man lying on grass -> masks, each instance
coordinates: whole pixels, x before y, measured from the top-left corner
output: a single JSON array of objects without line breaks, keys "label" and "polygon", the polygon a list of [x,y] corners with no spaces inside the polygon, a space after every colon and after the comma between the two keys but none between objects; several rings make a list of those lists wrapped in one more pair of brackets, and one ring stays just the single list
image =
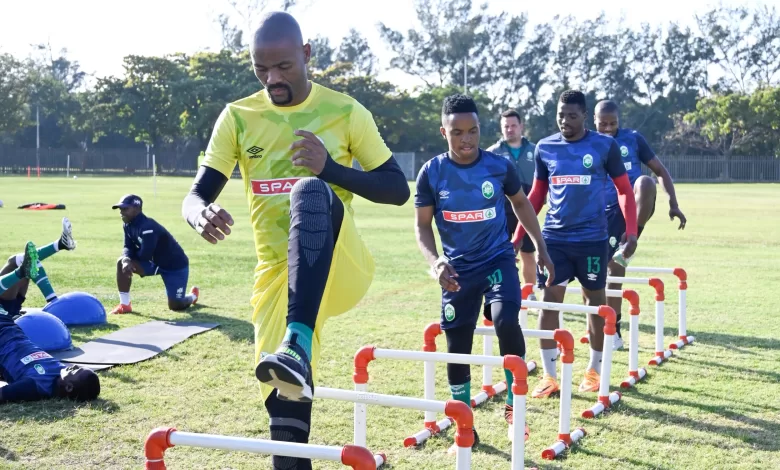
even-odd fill
[{"label": "man lying on grass", "polygon": [[[0,306],[0,379],[9,384],[0,388],[0,404],[10,402],[33,401],[51,398],[65,398],[81,401],[96,399],[100,392],[99,378],[94,371],[74,365],[67,366],[33,344],[7,311]],[[14,285],[24,279],[34,279],[38,274],[38,252],[33,242],[28,242],[21,263],[15,271],[0,277],[0,294]]]}]

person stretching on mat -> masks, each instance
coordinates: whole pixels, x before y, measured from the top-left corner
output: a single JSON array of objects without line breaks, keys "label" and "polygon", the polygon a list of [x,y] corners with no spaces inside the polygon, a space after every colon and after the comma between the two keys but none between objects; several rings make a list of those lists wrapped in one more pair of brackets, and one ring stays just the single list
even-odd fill
[{"label": "person stretching on mat", "polygon": [[[81,401],[93,400],[100,394],[99,378],[94,371],[74,365],[67,366],[54,358],[31,342],[24,332],[14,321],[11,314],[0,305],[0,380],[5,381],[8,385],[0,387],[0,403],[34,401],[52,398],[65,398]],[[19,265],[15,270],[0,277],[0,294],[18,283],[35,279],[38,275],[38,251],[32,242],[28,242]]]},{"label": "person stretching on mat", "polygon": [[[471,98],[458,94],[445,98],[442,108],[440,133],[447,141],[449,150],[427,162],[419,172],[416,183],[415,206],[415,230],[418,246],[442,288],[441,323],[450,353],[471,354],[475,326],[482,310],[482,297],[490,307],[489,317],[493,322],[498,339],[500,354],[525,357],[525,342],[518,317],[521,304],[520,280],[514,251],[507,228],[506,199],[517,218],[527,229],[536,247],[538,266],[554,272],[536,215],[525,195],[514,164],[505,158],[479,148],[480,130],[477,106]],[[462,401],[470,406],[470,365],[447,364],[447,373],[453,399]],[[509,371],[505,371],[507,381],[506,422],[513,425],[513,395],[511,389],[513,377]],[[435,217],[444,255],[438,255],[432,224]]]},{"label": "person stretching on mat", "polygon": [[[68,218],[62,218],[62,231],[59,240],[37,249],[37,274],[33,279],[24,278],[12,286],[0,287],[4,291],[0,295],[0,306],[13,317],[19,315],[26,298],[30,279],[38,286],[47,303],[57,300],[57,296],[41,263],[45,259],[62,250],[72,251],[77,247],[72,235],[72,227]],[[6,264],[0,271],[0,276],[14,272],[21,264],[25,253],[21,253],[9,257]]]},{"label": "person stretching on mat", "polygon": [[[638,131],[619,127],[619,109],[617,104],[609,99],[596,103],[594,120],[598,132],[615,138],[619,146],[624,165],[634,192],[637,209],[637,238],[640,237],[646,224],[654,213],[656,202],[656,183],[648,176],[642,175],[642,165],[649,167],[658,178],[669,197],[669,220],[679,219],[678,229],[685,229],[687,219],[679,208],[673,181],[668,171],[650,147],[644,137]],[[606,187],[607,214],[610,252],[609,251],[608,276],[624,277],[629,260],[624,257],[621,251],[622,247],[619,243],[626,228],[626,224],[622,213],[619,209],[618,198],[614,186],[608,183]],[[617,313],[617,334],[615,338],[614,350],[622,349],[623,343],[620,326],[622,298],[609,298],[608,303]],[[608,289],[622,289],[622,284],[608,284]]]},{"label": "person stretching on mat", "polygon": [[[308,80],[306,68],[311,56],[311,44],[304,44],[298,22],[288,13],[272,12],[263,18],[252,39],[251,56],[255,74],[265,89],[226,106],[218,119],[193,186],[183,202],[182,216],[206,241],[216,244],[231,233],[232,215],[214,203],[237,165],[241,168],[258,259],[252,298],[255,341],[256,378],[261,382],[260,391],[270,418],[271,439],[307,444],[310,432],[313,391],[323,327],[328,318],[348,312],[362,299],[371,284],[375,269],[373,257],[357,232],[351,205],[354,193],[376,204],[402,205],[409,199],[409,187],[404,175],[381,136],[370,112],[354,99]],[[311,469],[311,460],[273,456],[273,469]],[[351,168],[355,158],[364,171]]]},{"label": "person stretching on mat", "polygon": [[[585,128],[586,99],[582,91],[566,90],[559,97],[557,108],[557,122],[561,132],[538,141],[535,152],[536,169],[534,184],[528,197],[538,214],[549,191],[549,208],[544,222],[543,234],[555,266],[555,273],[538,273],[540,287],[544,284],[543,302],[563,303],[567,284],[576,278],[581,284],[583,298],[589,306],[606,305],[606,285],[608,254],[608,242],[605,189],[610,177],[617,191],[619,204],[626,221],[624,254],[630,258],[637,246],[636,206],[629,180],[622,162],[618,144],[613,138]],[[589,315],[590,359],[582,382],[579,387],[579,392],[595,392],[599,390],[604,337],[604,319],[595,315]],[[532,393],[532,398],[545,398],[558,391],[556,364],[558,353],[555,341],[543,339],[540,342],[544,376]],[[559,327],[558,311],[542,310],[539,319],[539,329],[553,330]],[[521,240],[523,227],[518,227],[512,242],[517,243]]]},{"label": "person stretching on mat", "polygon": [[196,303],[200,293],[198,287],[193,287],[189,294],[185,294],[189,273],[189,260],[182,248],[167,229],[153,219],[146,216],[142,211],[143,200],[137,195],[128,194],[122,197],[118,203],[112,206],[112,209],[119,209],[124,226],[124,246],[122,256],[118,259],[116,267],[117,284],[119,292],[120,302],[110,313],[115,314],[131,313],[132,309],[129,291],[131,286],[133,273],[142,277],[160,275],[166,288],[169,309],[176,311],[183,310]]}]

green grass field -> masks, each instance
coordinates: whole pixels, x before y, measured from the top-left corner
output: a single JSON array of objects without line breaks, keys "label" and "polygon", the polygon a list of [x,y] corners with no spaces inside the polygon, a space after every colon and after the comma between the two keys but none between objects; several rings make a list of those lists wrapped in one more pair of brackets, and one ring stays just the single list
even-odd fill
[{"label": "green grass field", "polygon": [[[124,193],[135,192],[145,198],[145,212],[166,226],[182,244],[190,258],[190,283],[201,287],[201,304],[183,314],[168,311],[160,278],[135,279],[132,292],[135,314],[109,317],[109,323],[98,328],[73,328],[72,335],[76,345],[124,327],[152,320],[189,319],[220,322],[220,328],[195,337],[146,362],[101,371],[102,398],[85,406],[62,401],[0,406],[0,469],[137,469],[143,467],[143,441],[149,431],[158,426],[174,426],[183,431],[268,438],[267,420],[254,375],[250,297],[255,256],[242,182],[231,180],[219,201],[236,219],[233,235],[215,247],[203,241],[180,219],[180,203],[192,180],[185,178],[159,178],[155,198],[149,178],[80,178],[76,180],[61,178],[0,178],[0,260],[20,251],[27,239],[42,245],[58,238],[61,216],[70,217],[79,248],[47,259],[45,265],[57,293],[79,290],[95,294],[109,310],[118,302],[115,281],[115,262],[121,251],[122,229],[119,215],[109,207]],[[689,271],[689,332],[698,340],[661,367],[649,369],[649,376],[610,412],[594,420],[579,419],[579,413],[595,402],[595,395],[575,393],[587,361],[587,346],[577,344],[572,426],[584,426],[589,434],[580,444],[552,463],[541,460],[541,453],[557,436],[558,401],[530,400],[527,414],[532,436],[526,447],[526,466],[543,468],[614,469],[780,468],[780,324],[778,320],[780,269],[780,187],[764,185],[680,185],[677,194],[689,221],[686,231],[678,231],[665,215],[665,195],[660,194],[658,208],[642,237],[634,265],[681,266]],[[412,202],[402,207],[377,206],[360,199],[355,204],[357,225],[376,259],[377,274],[369,293],[356,309],[330,321],[326,327],[319,385],[351,389],[352,354],[364,344],[419,351],[424,325],[438,320],[439,288],[428,276],[414,240]],[[445,469],[454,467],[454,458],[445,454],[453,435],[434,438],[421,449],[403,449],[402,439],[421,428],[422,413],[370,406],[368,444],[372,450],[386,452],[394,469]],[[474,413],[482,443],[473,454],[474,469],[508,468],[510,447],[503,418],[503,400],[496,399]],[[268,456],[178,447],[167,452],[166,461],[170,469],[242,469],[271,468]],[[352,405],[318,400],[314,406],[312,443],[335,445],[348,444],[352,438]],[[422,364],[378,361],[371,366],[371,391],[422,397]],[[653,351],[653,303],[649,290],[639,287],[642,300],[640,365],[646,364]],[[677,323],[676,282],[667,282],[666,344],[675,336]],[[29,212],[15,209],[23,203],[41,201],[67,204],[66,211]],[[627,371],[627,351],[616,353],[612,387],[617,390]],[[444,366],[437,370],[437,399],[449,398]],[[585,329],[582,316],[566,315],[567,327],[577,336]],[[28,293],[28,306],[41,306],[44,300],[37,291]],[[538,359],[538,342],[529,340],[529,358]],[[481,370],[472,368],[474,391],[480,386]],[[334,464],[315,462],[315,468],[343,468]],[[481,352],[481,339],[476,339],[474,351]]]}]

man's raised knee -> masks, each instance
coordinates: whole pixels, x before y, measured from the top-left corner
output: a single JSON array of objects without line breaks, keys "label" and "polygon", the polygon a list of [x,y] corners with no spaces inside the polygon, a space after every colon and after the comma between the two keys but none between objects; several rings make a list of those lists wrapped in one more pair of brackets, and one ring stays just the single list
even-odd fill
[{"label": "man's raised knee", "polygon": [[329,202],[331,197],[331,190],[327,183],[316,177],[305,177],[296,182],[291,189],[290,196],[291,202],[296,200],[305,199],[322,198]]},{"label": "man's raised knee", "polygon": [[641,175],[636,181],[634,185],[635,191],[641,195],[642,194],[654,195],[656,192],[656,184],[653,179],[645,175]]}]

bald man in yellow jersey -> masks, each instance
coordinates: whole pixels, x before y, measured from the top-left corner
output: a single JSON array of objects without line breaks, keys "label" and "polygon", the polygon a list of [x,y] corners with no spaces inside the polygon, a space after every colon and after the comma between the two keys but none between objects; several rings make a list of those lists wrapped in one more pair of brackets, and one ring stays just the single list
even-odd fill
[{"label": "bald man in yellow jersey", "polygon": [[[308,443],[313,389],[313,375],[319,355],[322,327],[327,318],[349,311],[363,298],[373,278],[375,262],[356,230],[351,203],[354,193],[376,203],[403,205],[411,195],[406,178],[381,137],[370,112],[353,98],[308,81],[306,68],[311,54],[310,44],[304,44],[298,23],[288,13],[268,13],[253,36],[252,58],[255,74],[266,89],[227,105],[219,117],[192,189],[183,202],[183,217],[205,240],[216,244],[230,234],[234,220],[228,212],[214,203],[237,164],[241,173],[249,207],[258,261],[252,298],[257,367],[255,371],[270,418],[271,439]],[[274,469],[311,469],[310,460],[274,457]],[[355,158],[364,171],[351,168]]]}]

